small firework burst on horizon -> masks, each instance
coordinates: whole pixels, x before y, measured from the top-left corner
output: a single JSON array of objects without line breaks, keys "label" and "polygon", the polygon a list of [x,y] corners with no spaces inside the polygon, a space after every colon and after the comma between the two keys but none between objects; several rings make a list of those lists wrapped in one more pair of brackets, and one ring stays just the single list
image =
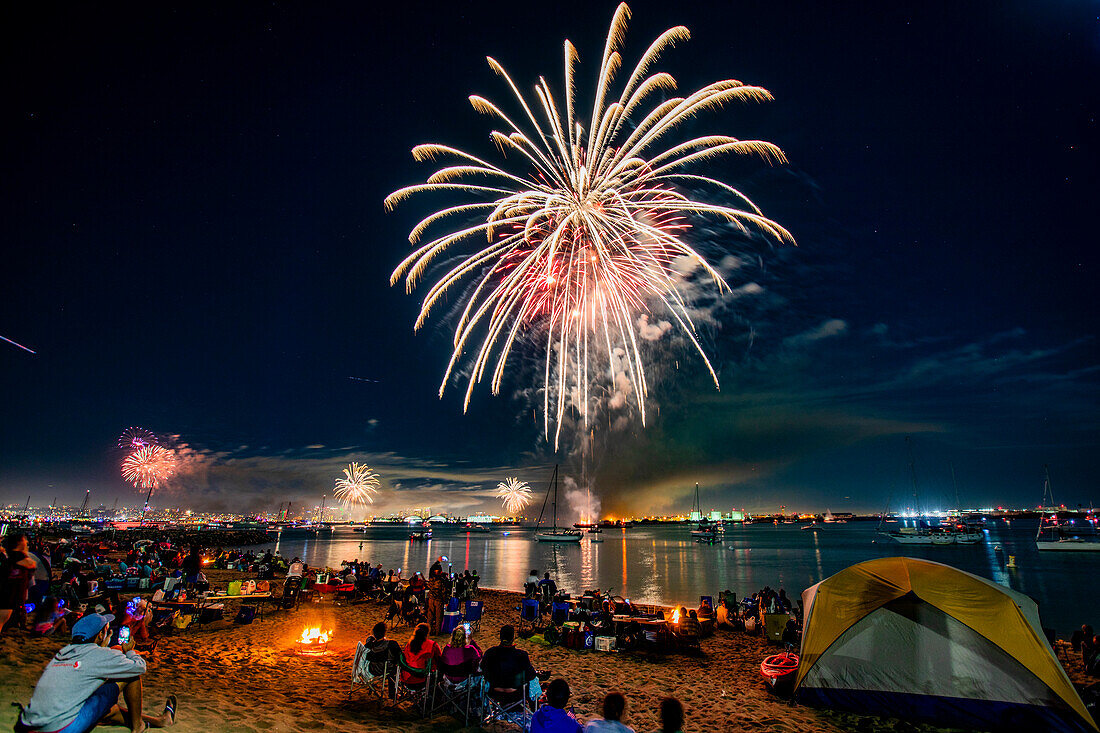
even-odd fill
[{"label": "small firework burst on horizon", "polygon": [[335,495],[347,509],[353,505],[361,505],[374,502],[374,497],[380,486],[379,477],[365,464],[351,462],[347,468],[343,469],[344,477],[335,479]]},{"label": "small firework burst on horizon", "polygon": [[496,492],[498,497],[502,499],[502,504],[506,512],[513,516],[517,514],[531,502],[531,489],[528,483],[514,477],[510,477],[499,483]]}]

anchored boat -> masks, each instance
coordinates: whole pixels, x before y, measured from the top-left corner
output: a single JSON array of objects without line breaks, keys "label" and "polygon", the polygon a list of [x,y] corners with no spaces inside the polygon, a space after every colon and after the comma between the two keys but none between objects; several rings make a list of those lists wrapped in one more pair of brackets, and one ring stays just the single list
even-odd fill
[{"label": "anchored boat", "polygon": [[535,527],[541,525],[547,499],[549,499],[551,487],[555,497],[551,504],[553,516],[553,527],[548,529],[536,529],[535,536],[536,541],[543,542],[572,543],[579,543],[583,534],[578,530],[557,527],[556,509],[557,505],[558,471],[559,466],[555,465],[554,471],[547,489],[542,511]]}]

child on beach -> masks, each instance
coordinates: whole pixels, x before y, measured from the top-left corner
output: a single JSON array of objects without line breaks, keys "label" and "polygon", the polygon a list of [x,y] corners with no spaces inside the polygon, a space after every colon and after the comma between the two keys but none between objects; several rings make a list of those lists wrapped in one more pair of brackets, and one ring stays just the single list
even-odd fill
[{"label": "child on beach", "polygon": [[625,697],[621,693],[613,692],[607,695],[603,702],[603,719],[598,718],[588,722],[584,729],[584,733],[635,733],[634,729],[620,721],[625,713],[626,705]]},{"label": "child on beach", "polygon": [[661,723],[661,727],[659,733],[682,733],[684,717],[684,710],[680,701],[673,697],[666,697],[661,700],[659,711]]},{"label": "child on beach", "polygon": [[568,683],[563,679],[559,678],[554,680],[549,684],[546,694],[546,704],[539,708],[532,717],[530,733],[582,733],[582,727],[575,717],[572,712],[566,710],[570,693]]},{"label": "child on beach", "polygon": [[36,614],[34,625],[34,632],[39,635],[48,636],[59,630],[63,632],[67,631],[66,613],[64,609],[64,601],[54,597],[46,597],[42,602]]}]

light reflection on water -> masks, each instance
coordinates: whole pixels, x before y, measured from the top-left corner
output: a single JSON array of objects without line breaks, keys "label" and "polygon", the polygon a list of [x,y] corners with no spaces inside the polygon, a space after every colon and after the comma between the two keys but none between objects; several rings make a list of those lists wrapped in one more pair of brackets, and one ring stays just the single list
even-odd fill
[{"label": "light reflection on water", "polygon": [[[799,525],[753,525],[728,527],[720,545],[695,544],[687,526],[646,526],[603,532],[604,542],[591,544],[587,535],[579,545],[535,543],[530,530],[513,528],[472,535],[457,527],[435,526],[431,542],[410,542],[406,526],[375,526],[360,534],[344,528],[318,534],[287,532],[271,538],[287,559],[297,556],[312,565],[339,566],[342,560],[369,560],[387,569],[400,567],[406,577],[418,570],[425,571],[438,556],[447,556],[454,570],[478,569],[482,586],[519,590],[531,568],[551,572],[560,587],[576,595],[586,589],[613,587],[615,593],[644,603],[696,605],[699,597],[729,588],[741,596],[767,585],[786,588],[790,596],[856,562],[879,557],[905,555],[943,562],[1023,592],[1039,601],[1043,621],[1064,636],[1085,621],[1095,624],[1099,619],[1085,617],[1100,607],[1100,593],[1092,579],[1100,573],[1100,558],[1091,553],[1038,553],[1034,545],[1035,522],[1015,521],[1012,526],[992,522],[984,545],[952,547],[904,546],[876,537],[874,522],[835,523],[815,532],[801,530]],[[1017,568],[1005,567],[1007,556],[1016,555]]]}]

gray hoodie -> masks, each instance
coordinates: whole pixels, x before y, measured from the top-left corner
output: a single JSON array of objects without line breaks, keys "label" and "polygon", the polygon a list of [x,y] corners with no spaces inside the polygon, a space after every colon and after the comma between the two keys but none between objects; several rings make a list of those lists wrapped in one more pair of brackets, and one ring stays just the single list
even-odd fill
[{"label": "gray hoodie", "polygon": [[36,686],[30,702],[23,715],[23,722],[33,729],[55,731],[65,727],[76,718],[85,701],[106,681],[130,679],[146,672],[145,659],[132,651],[125,653],[91,643],[69,644],[62,648],[47,665]]}]

